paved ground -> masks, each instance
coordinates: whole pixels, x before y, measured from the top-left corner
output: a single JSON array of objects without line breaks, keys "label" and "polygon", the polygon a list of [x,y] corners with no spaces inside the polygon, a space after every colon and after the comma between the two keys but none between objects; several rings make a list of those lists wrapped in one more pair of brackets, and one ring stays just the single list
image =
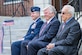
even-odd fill
[{"label": "paved ground", "polygon": [[[11,55],[11,49],[10,51],[11,48],[10,47],[12,42],[16,41],[17,40],[25,35],[28,28],[32,21],[33,20],[29,17],[13,17],[15,18],[9,17],[0,17],[1,21],[0,19],[0,25],[4,20],[8,19],[6,20],[13,19],[14,21],[14,25],[12,26],[10,26],[11,30],[11,40],[12,40],[10,44],[10,38],[9,26],[4,26],[4,30],[5,32],[4,35],[5,33],[3,44],[4,50],[3,48],[3,53],[1,54],[0,55]],[[82,55],[82,45],[79,52],[79,55]],[[82,28],[82,19],[80,20],[79,21]]]}]

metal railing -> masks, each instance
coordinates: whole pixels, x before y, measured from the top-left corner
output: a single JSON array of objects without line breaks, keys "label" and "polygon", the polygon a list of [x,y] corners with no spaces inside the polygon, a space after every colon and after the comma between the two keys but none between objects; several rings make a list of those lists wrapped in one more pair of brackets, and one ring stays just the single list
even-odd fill
[{"label": "metal railing", "polygon": [[[81,15],[82,9],[82,5],[81,7],[82,3],[82,0],[69,0],[67,4],[74,6],[76,14],[75,12],[75,16],[78,16],[76,17],[77,19],[78,20],[81,16],[82,18],[82,13]],[[63,7],[62,3],[63,5],[62,0],[60,0],[60,10],[57,12],[60,13],[62,7]]]},{"label": "metal railing", "polygon": [[76,19],[77,17],[77,21],[82,15],[81,13],[82,9],[82,6],[81,8],[82,2],[81,4],[82,1],[80,0],[72,0],[67,4],[69,4],[75,7],[76,17],[77,15]]}]

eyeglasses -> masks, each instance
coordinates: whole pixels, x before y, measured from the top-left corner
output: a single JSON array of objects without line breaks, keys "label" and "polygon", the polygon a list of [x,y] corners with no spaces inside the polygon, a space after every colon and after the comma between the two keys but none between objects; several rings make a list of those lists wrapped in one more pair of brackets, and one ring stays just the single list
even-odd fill
[{"label": "eyeglasses", "polygon": [[68,14],[70,13],[62,12],[60,13],[64,15],[64,14]]},{"label": "eyeglasses", "polygon": [[61,12],[61,14],[66,14],[63,12]]}]

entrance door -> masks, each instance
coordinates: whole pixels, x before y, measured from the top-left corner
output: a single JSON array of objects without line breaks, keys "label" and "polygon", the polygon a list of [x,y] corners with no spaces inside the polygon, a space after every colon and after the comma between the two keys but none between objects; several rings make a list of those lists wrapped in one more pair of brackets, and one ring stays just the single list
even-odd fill
[{"label": "entrance door", "polygon": [[60,11],[64,4],[65,6],[68,2],[68,0],[52,0],[52,2],[51,2],[53,6],[58,10],[56,11]]}]

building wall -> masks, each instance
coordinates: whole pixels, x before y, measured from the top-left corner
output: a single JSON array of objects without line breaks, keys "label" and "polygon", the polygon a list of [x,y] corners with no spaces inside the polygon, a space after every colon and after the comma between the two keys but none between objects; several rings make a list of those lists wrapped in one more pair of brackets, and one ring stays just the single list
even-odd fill
[{"label": "building wall", "polygon": [[[49,4],[52,4],[53,6],[56,7],[57,11],[60,11],[63,5],[67,4],[68,2],[70,2],[70,0],[23,0],[23,3],[24,3],[25,13],[22,6],[21,6],[21,3],[11,4],[10,5],[4,5],[4,0],[0,0],[0,16],[13,16],[14,15],[14,16],[29,16],[30,15],[30,8],[31,6],[38,6],[41,7],[41,15],[43,15],[43,8],[49,5]],[[79,0],[79,4],[82,4],[81,2],[82,2],[82,0]],[[80,9],[82,11],[82,6],[81,5],[79,7],[80,7]],[[77,6],[74,7],[77,8]],[[18,11],[17,11],[17,8],[18,8]],[[76,0],[73,1],[76,1]],[[19,5],[20,5],[20,6]],[[18,6],[19,6],[19,7]]]},{"label": "building wall", "polygon": [[82,0],[52,0],[51,4],[56,7],[57,11],[60,11],[63,6],[67,4],[69,4],[75,7],[76,12],[82,11],[82,5],[81,7],[82,3]]},{"label": "building wall", "polygon": [[51,0],[33,0],[33,5],[35,6],[39,6],[41,9],[41,16],[45,15],[43,13],[43,9],[50,4],[51,4]]},{"label": "building wall", "polygon": [[3,0],[1,0],[0,3],[0,15],[2,15],[2,6]]},{"label": "building wall", "polygon": [[[17,16],[26,16],[30,15],[30,7],[33,6],[33,0],[25,1],[23,1],[24,6],[23,5],[22,7],[22,3],[8,4],[4,4],[4,1],[2,0],[0,2],[0,16],[14,16],[12,15]],[[25,9],[25,11],[23,10],[23,6]]]}]

